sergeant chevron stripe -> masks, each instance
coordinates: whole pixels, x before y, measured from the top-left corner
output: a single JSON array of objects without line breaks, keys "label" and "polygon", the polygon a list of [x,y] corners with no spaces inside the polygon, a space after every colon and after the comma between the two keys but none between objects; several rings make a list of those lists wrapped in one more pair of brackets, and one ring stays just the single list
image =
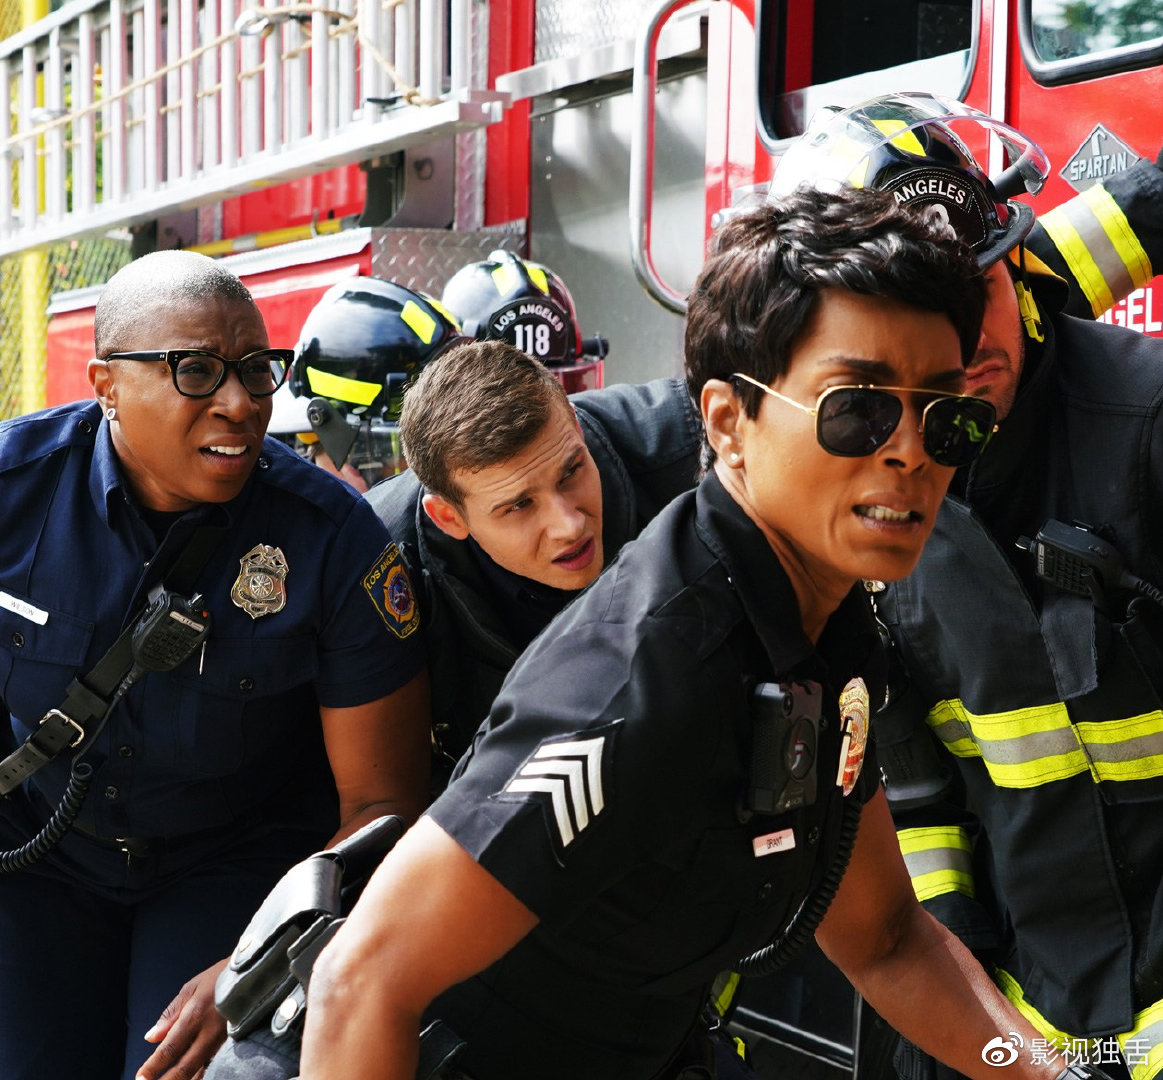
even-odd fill
[{"label": "sergeant chevron stripe", "polygon": [[506,786],[505,791],[512,793],[541,793],[549,796],[561,846],[568,846],[605,807],[602,783],[602,758],[606,740],[604,736],[543,743]]}]

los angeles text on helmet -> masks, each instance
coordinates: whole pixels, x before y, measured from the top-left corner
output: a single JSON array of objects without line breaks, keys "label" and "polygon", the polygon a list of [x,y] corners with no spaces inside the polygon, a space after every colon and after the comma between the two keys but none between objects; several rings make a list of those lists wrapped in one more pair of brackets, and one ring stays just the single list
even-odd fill
[{"label": "los angeles text on helmet", "polygon": [[914,180],[906,181],[893,191],[898,203],[906,203],[918,198],[935,196],[950,201],[959,206],[964,205],[971,196],[967,189],[947,179],[932,177],[924,177]]},{"label": "los angeles text on helmet", "polygon": [[563,318],[555,308],[546,304],[537,302],[525,302],[515,307],[511,307],[502,313],[493,323],[493,332],[499,334],[508,326],[519,318],[534,317],[548,322],[558,334],[564,333],[565,325]]}]

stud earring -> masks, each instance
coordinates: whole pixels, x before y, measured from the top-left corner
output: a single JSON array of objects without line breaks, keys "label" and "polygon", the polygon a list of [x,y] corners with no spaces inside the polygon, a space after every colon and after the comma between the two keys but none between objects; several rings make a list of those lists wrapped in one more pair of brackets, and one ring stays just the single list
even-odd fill
[{"label": "stud earring", "polygon": [[736,452],[732,452],[729,456],[729,460],[731,463],[735,463],[739,461],[740,455]]},{"label": "stud earring", "polygon": [[105,411],[105,415],[108,421],[112,422],[116,417],[116,411],[114,407],[110,406]]}]

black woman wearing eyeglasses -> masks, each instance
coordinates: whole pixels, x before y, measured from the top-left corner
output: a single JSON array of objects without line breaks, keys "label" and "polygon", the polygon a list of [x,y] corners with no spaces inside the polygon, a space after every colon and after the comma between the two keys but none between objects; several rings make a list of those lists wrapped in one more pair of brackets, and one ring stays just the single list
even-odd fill
[{"label": "black woman wearing eyeglasses", "polygon": [[[0,1075],[9,1080],[191,1077],[205,1064],[226,1032],[213,1007],[213,979],[258,903],[289,865],[385,812],[414,818],[427,798],[428,686],[408,579],[387,533],[365,501],[266,435],[272,395],[284,378],[291,351],[271,348],[259,309],[239,280],[211,260],[188,252],[163,252],[132,262],[108,283],[95,310],[95,352],[87,370],[97,398],[0,424],[0,481],[6,522],[0,536],[0,689],[10,722],[0,740],[0,782],[12,791],[0,808],[0,1025]],[[88,774],[78,814],[57,844],[42,832],[71,783]],[[161,613],[130,639],[133,667],[102,659],[145,608]],[[52,710],[65,713],[74,732],[61,747],[42,744],[63,721]],[[192,645],[186,658],[169,671],[165,650]],[[78,678],[91,694],[69,692]]]},{"label": "black woman wearing eyeglasses", "polygon": [[[315,968],[310,984],[301,1062],[303,1080],[412,1080],[420,1025],[438,1017],[468,1043],[454,1064],[476,1080],[643,1080],[714,1075],[713,1049],[698,1018],[711,978],[771,942],[775,950],[747,968],[782,960],[813,933],[885,1017],[978,1080],[996,1075],[981,1051],[1001,1034],[1034,1035],[963,948],[917,905],[899,854],[868,740],[868,717],[883,695],[875,629],[861,579],[900,578],[914,566],[954,471],[983,448],[995,419],[990,405],[959,396],[981,325],[984,289],[970,259],[937,225],[874,193],[796,194],[784,203],[740,215],[722,227],[690,299],[686,339],[688,383],[705,420],[709,470],[696,491],[678,498],[533,643],[517,663],[449,787],[387,857]],[[300,1075],[284,1043],[254,1036],[251,1046],[209,1068],[215,1080]],[[1010,1068],[1025,1080],[1058,1073],[1026,1056]]]}]

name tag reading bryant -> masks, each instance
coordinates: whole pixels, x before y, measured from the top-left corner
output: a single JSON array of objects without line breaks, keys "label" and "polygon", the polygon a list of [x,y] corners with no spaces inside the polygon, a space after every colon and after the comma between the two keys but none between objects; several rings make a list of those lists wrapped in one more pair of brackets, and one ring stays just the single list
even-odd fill
[{"label": "name tag reading bryant", "polygon": [[38,625],[45,625],[48,619],[48,612],[38,608],[24,601],[0,590],[0,608],[8,610]]},{"label": "name tag reading bryant", "polygon": [[780,852],[794,849],[796,845],[795,840],[794,830],[789,828],[753,838],[753,852],[756,858]]}]

